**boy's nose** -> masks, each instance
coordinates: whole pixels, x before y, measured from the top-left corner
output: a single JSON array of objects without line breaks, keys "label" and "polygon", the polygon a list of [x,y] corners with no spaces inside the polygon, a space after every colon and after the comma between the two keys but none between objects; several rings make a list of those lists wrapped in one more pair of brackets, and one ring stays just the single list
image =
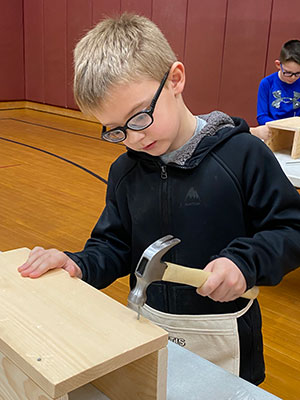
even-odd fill
[{"label": "boy's nose", "polygon": [[127,130],[127,140],[126,138],[127,143],[134,144],[138,143],[139,142],[143,139],[144,139],[145,135],[145,130],[137,131],[132,130],[128,129]]}]

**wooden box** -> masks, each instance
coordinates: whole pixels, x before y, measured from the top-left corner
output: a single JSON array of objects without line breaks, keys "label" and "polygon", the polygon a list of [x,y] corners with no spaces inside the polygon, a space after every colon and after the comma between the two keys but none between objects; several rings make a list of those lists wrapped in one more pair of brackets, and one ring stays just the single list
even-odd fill
[{"label": "wooden box", "polygon": [[274,153],[284,149],[288,149],[290,152],[291,158],[295,159],[300,157],[300,117],[293,117],[289,118],[267,122],[267,124],[271,130],[273,136],[266,143]]},{"label": "wooden box", "polygon": [[167,348],[167,333],[144,318],[137,320],[136,313],[78,279],[69,277],[68,273],[63,270],[53,270],[37,279],[23,278],[16,269],[28,258],[29,250],[24,248],[0,253],[0,398],[7,400],[47,400],[52,399],[67,400],[69,392],[88,383],[92,383],[112,400],[155,399],[166,400]]}]

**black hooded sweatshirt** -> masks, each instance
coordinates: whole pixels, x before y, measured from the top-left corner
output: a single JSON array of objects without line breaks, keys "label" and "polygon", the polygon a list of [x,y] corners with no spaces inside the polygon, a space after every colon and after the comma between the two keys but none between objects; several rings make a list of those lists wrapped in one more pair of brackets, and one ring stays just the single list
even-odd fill
[{"label": "black hooded sweatshirt", "polygon": [[[171,262],[193,268],[203,268],[212,260],[219,257],[226,257],[234,262],[241,270],[246,280],[248,289],[256,285],[277,285],[284,275],[300,265],[300,197],[283,172],[272,152],[261,140],[251,135],[246,121],[233,117],[234,127],[226,126],[201,139],[189,159],[182,165],[171,163],[165,165],[160,158],[129,150],[112,164],[109,174],[106,205],[82,252],[67,254],[82,268],[83,280],[98,288],[104,288],[120,277],[130,274],[131,288],[135,283],[134,271],[143,251],[153,242],[163,236],[170,234],[181,239],[180,243],[167,252],[164,259]],[[194,287],[166,282],[155,282],[147,289],[147,304],[161,311],[174,314],[216,314],[236,312],[247,304],[247,300],[240,298],[234,301],[222,303],[198,295]],[[249,311],[238,320],[240,347],[240,376],[256,385],[264,380],[264,368],[260,310],[256,299]]]}]

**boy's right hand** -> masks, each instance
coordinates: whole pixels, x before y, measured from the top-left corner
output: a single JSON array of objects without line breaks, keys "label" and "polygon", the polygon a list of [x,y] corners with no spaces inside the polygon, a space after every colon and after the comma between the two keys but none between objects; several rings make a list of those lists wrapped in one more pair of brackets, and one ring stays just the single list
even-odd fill
[{"label": "boy's right hand", "polygon": [[41,247],[34,247],[31,251],[28,258],[26,262],[17,269],[21,274],[24,277],[36,278],[42,275],[51,269],[62,268],[66,270],[72,277],[82,278],[82,271],[75,262],[64,253],[56,249],[50,249],[46,250]]}]

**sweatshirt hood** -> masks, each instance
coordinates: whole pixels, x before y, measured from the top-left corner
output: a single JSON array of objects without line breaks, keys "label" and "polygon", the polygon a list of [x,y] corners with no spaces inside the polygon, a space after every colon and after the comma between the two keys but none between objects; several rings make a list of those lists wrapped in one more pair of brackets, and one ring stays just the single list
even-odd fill
[{"label": "sweatshirt hood", "polygon": [[201,141],[206,137],[215,135],[218,130],[225,128],[233,128],[234,124],[233,120],[226,114],[222,112],[217,111],[210,112],[212,113],[197,116],[197,126],[199,125],[199,120],[203,124],[202,128],[198,129],[197,127],[193,135],[182,147],[169,153],[165,155],[161,156],[162,161],[168,164],[172,163],[176,164],[180,166],[184,166],[188,160],[189,160]]},{"label": "sweatshirt hood", "polygon": [[[232,136],[243,133],[249,133],[250,135],[249,127],[245,120],[237,117],[230,117],[234,125],[222,124],[218,125],[218,127],[216,123],[211,124],[215,126],[215,130],[212,130],[213,134],[205,136],[200,142],[196,148],[192,156],[186,162],[182,168],[192,168],[196,166],[211,152],[218,147],[221,146],[231,138]],[[209,122],[204,128],[210,129]],[[210,119],[212,114],[208,114]]]}]

